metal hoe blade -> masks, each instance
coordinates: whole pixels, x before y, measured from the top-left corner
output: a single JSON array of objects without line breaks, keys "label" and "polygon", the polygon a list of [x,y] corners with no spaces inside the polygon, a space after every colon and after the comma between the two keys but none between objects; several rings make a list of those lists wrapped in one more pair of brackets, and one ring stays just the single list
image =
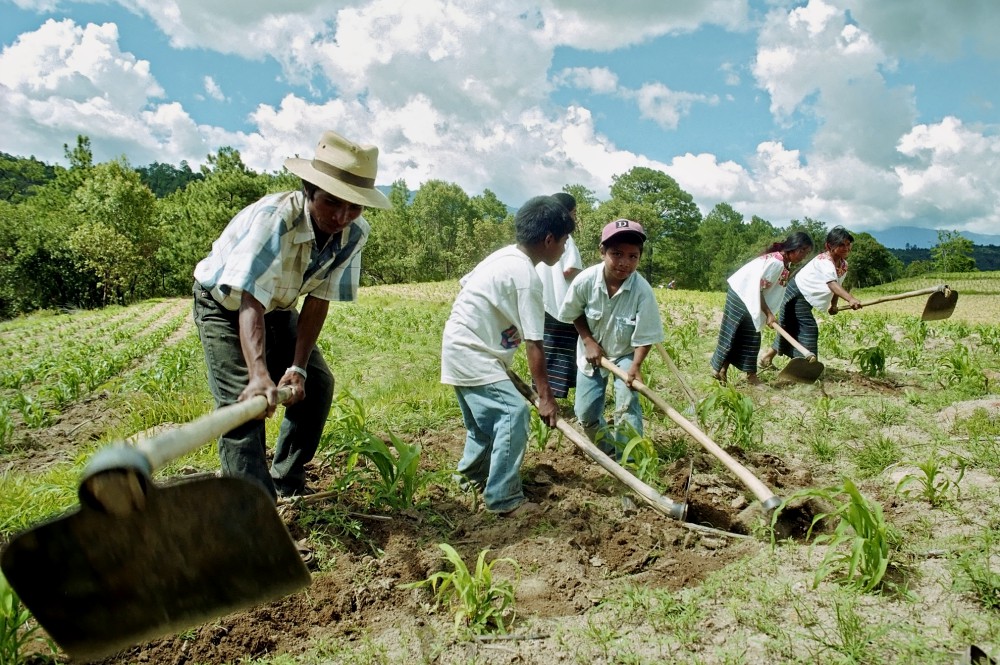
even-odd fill
[{"label": "metal hoe blade", "polygon": [[799,357],[792,358],[781,371],[778,376],[780,378],[797,382],[810,384],[815,382],[823,372],[826,367],[814,356],[810,356],[808,359]]},{"label": "metal hoe blade", "polygon": [[954,311],[957,304],[958,296],[958,292],[947,287],[940,291],[937,291],[931,294],[928,299],[922,314],[921,319],[925,321],[943,320],[949,318]]},{"label": "metal hoe blade", "polygon": [[107,656],[133,644],[193,626],[237,610],[281,597],[310,583],[310,576],[267,493],[255,484],[236,478],[211,478],[160,488],[149,485],[144,506],[123,515],[114,515],[82,503],[78,510],[21,534],[11,542],[2,554],[2,571],[18,595],[49,635],[72,657],[86,660]]}]

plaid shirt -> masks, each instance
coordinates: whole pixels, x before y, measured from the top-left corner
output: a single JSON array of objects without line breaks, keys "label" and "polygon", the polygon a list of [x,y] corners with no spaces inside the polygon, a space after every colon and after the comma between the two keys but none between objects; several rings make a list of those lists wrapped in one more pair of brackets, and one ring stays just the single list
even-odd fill
[{"label": "plaid shirt", "polygon": [[239,310],[243,291],[248,292],[264,306],[265,312],[294,308],[299,297],[307,294],[328,301],[351,301],[356,299],[360,278],[361,252],[370,232],[370,225],[361,216],[341,233],[331,237],[325,247],[318,248],[303,191],[271,194],[244,209],[233,218],[213,245],[210,254],[196,265],[194,277],[225,309]]}]

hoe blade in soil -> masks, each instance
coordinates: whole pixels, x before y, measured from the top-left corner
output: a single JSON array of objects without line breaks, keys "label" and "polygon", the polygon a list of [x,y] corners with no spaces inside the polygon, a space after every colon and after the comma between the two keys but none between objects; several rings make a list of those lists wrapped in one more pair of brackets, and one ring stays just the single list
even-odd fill
[{"label": "hoe blade in soil", "polygon": [[238,478],[211,478],[160,488],[150,485],[144,490],[144,504],[119,516],[83,502],[78,510],[18,535],[2,553],[2,571],[18,596],[56,643],[72,657],[85,660],[107,656],[133,644],[187,628],[251,605],[272,600],[306,586],[311,578],[268,494],[259,486]]},{"label": "hoe blade in soil", "polygon": [[824,371],[825,366],[812,355],[808,358],[795,357],[791,359],[778,375],[779,378],[796,382],[810,384],[815,382]]}]

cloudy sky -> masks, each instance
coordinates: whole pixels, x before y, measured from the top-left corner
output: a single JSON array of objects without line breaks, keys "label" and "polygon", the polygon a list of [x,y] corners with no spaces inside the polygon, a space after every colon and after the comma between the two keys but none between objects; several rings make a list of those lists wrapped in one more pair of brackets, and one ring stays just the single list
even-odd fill
[{"label": "cloudy sky", "polygon": [[320,132],[327,128],[381,147],[379,184],[404,179],[412,190],[431,178],[455,182],[471,195],[490,189],[511,206],[569,183],[585,185],[604,200],[613,176],[642,165],[674,176],[705,213],[721,200],[779,225],[806,216],[867,231],[905,225],[1000,234],[1000,7],[995,0],[628,0],[620,3],[603,0],[204,0],[0,0],[0,151],[63,163],[63,145],[87,134],[99,162],[124,154],[134,166],[156,161],[196,166],[221,146],[233,146],[254,170],[276,171],[288,155],[310,156]]}]

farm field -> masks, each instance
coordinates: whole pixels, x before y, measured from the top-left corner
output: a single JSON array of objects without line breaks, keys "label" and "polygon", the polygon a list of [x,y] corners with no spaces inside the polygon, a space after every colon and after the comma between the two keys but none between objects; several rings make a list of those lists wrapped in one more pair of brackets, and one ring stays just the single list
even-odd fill
[{"label": "farm field", "polygon": [[[956,310],[947,321],[922,322],[923,296],[819,318],[822,378],[812,385],[786,383],[773,371],[760,373],[765,386],[753,389],[732,369],[728,389],[710,380],[708,361],[715,344],[725,294],[657,290],[671,355],[700,400],[696,409],[656,353],[645,363],[645,382],[780,496],[792,499],[783,513],[791,538],[775,541],[749,490],[699,444],[644,399],[648,440],[635,447],[630,471],[677,502],[690,480],[688,524],[666,518],[632,495],[558,433],[536,426],[523,469],[526,493],[544,507],[541,513],[509,521],[484,512],[478,497],[462,491],[450,475],[462,451],[464,431],[454,392],[438,382],[441,331],[458,287],[455,282],[365,288],[355,304],[334,304],[319,343],[336,375],[338,397],[308,482],[328,497],[278,507],[293,537],[307,541],[315,556],[312,586],[286,598],[129,648],[102,663],[312,665],[331,663],[958,663],[974,644],[996,659],[1000,653],[1000,273],[967,273],[904,281],[857,293],[863,302],[944,282],[961,293]],[[167,299],[99,311],[37,315],[0,323],[0,541],[75,504],[79,473],[92,453],[112,441],[190,420],[212,409],[188,299]],[[502,617],[507,633],[469,627],[456,608],[413,585],[452,568],[439,544],[451,545],[471,569],[486,548],[497,590],[510,580],[514,601]],[[208,445],[161,471],[163,481],[218,469],[214,446]],[[364,453],[375,438],[420,461],[390,477]],[[69,662],[40,640],[31,640],[29,662]],[[807,534],[812,518],[844,505],[844,519],[832,515]],[[488,623],[489,617],[472,610],[463,618]],[[522,352],[514,369],[528,376]]]}]

